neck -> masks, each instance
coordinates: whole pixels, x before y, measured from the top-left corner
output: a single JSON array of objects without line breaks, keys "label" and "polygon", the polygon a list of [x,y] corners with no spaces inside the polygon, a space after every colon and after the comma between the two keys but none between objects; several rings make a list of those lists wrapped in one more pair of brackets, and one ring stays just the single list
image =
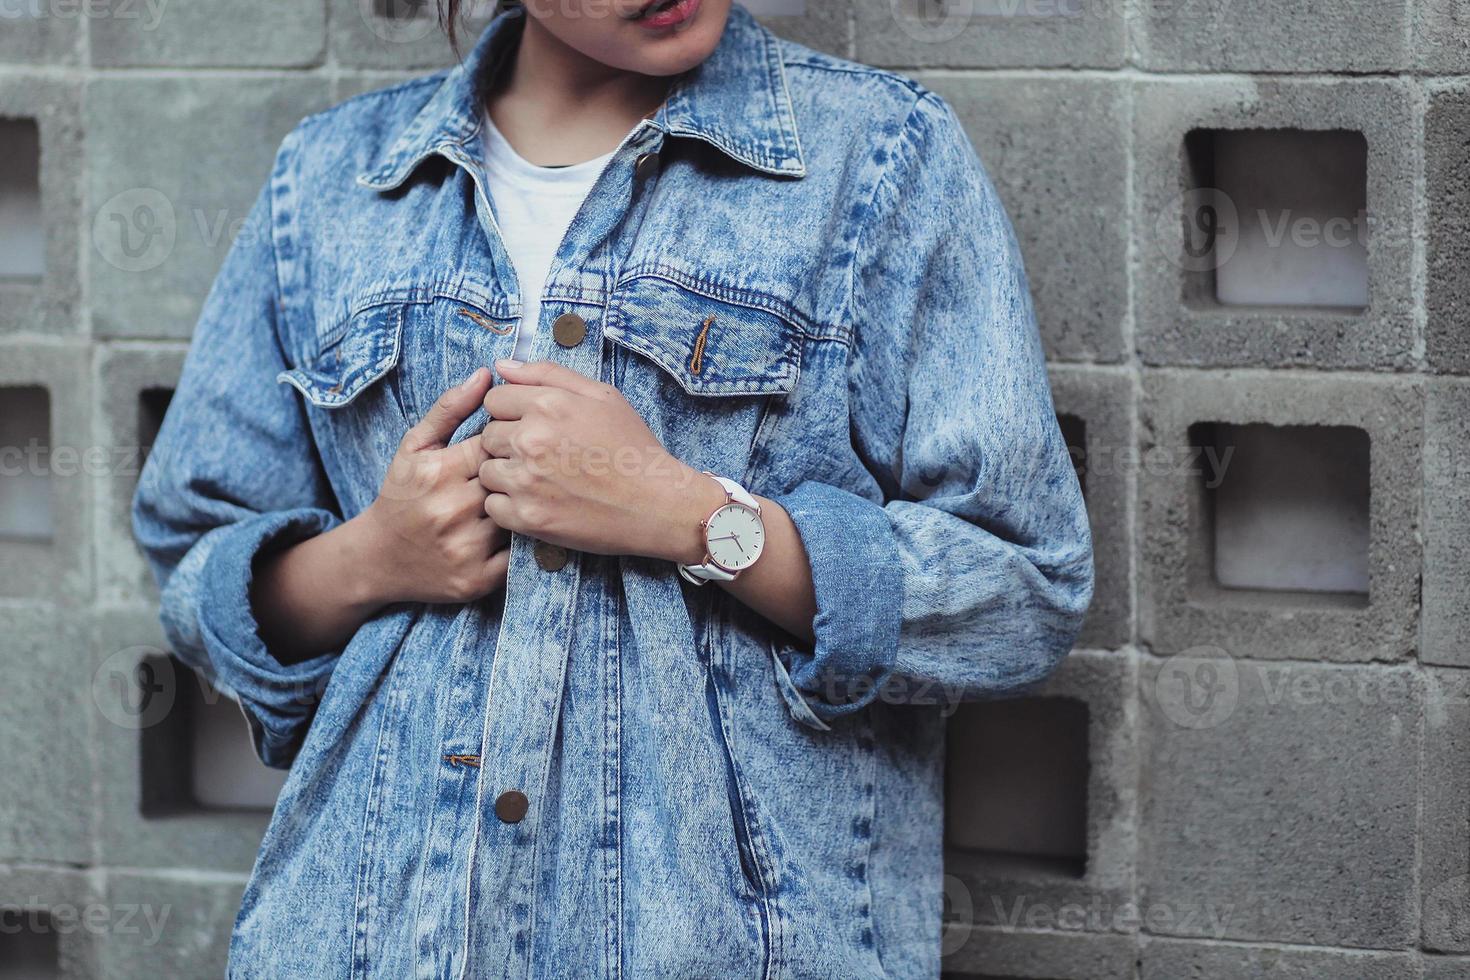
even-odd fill
[{"label": "neck", "polygon": [[560,41],[529,14],[510,71],[489,96],[487,108],[497,127],[519,154],[534,164],[550,166],[579,163],[613,150],[636,124],[662,102],[670,80],[616,69],[595,60]]}]

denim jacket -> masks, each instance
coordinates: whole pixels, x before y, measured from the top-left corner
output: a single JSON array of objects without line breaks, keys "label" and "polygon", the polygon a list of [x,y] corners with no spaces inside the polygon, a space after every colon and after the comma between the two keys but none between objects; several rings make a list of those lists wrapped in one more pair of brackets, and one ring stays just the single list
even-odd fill
[{"label": "denim jacket", "polygon": [[[515,534],[505,590],[468,605],[396,604],[366,623],[343,649],[288,667],[260,638],[248,595],[256,557],[334,527],[371,504],[401,437],[445,389],[512,350],[522,299],[485,190],[476,80],[517,40],[522,12],[497,17],[459,68],[362,96],[304,121],[290,134],[205,304],[178,388],[133,502],[135,532],[162,587],[162,622],[177,654],[243,706],[261,759],[290,770],[243,899],[230,947],[233,978],[661,977],[936,977],[941,953],[943,720],[955,701],[1011,694],[1045,676],[1070,649],[1092,590],[1091,542],[1077,479],[1054,414],[1025,275],[1007,216],[950,106],[912,81],[778,40],[737,6],[720,45],[616,151],[569,230],[548,279],[533,355],[616,385],[674,456],[779,502],[792,516],[810,560],[818,607],[813,644],[782,632],[713,585],[695,588],[662,560],[572,553],[565,560]],[[563,347],[550,325],[566,312],[586,319],[586,339]],[[530,801],[523,814],[496,804],[513,789]],[[455,436],[472,439],[487,421],[481,408]]]}]

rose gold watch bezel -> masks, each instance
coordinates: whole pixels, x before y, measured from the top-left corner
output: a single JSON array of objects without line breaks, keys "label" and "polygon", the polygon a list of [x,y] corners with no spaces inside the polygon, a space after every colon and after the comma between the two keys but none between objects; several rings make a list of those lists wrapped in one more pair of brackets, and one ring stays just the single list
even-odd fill
[{"label": "rose gold watch bezel", "polygon": [[720,562],[713,556],[708,539],[711,524],[716,515],[727,508],[737,507],[754,513],[763,526],[763,520],[759,507],[752,507],[740,501],[735,500],[727,494],[727,500],[711,512],[709,516],[699,523],[705,532],[706,555],[703,564],[712,565],[727,573],[737,577],[752,565],[763,553],[764,541],[761,545],[761,553],[749,564],[742,568],[732,568]]}]

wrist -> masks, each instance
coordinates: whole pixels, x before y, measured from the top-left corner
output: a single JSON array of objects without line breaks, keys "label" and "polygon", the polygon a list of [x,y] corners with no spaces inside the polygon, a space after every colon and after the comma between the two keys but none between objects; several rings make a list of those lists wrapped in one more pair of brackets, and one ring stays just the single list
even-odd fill
[{"label": "wrist", "polygon": [[386,536],[374,509],[370,507],[330,532],[337,536],[337,565],[353,605],[364,610],[375,610],[399,600],[391,575],[393,563],[385,559],[392,552],[386,541]]},{"label": "wrist", "polygon": [[660,525],[654,536],[657,553],[652,556],[681,564],[698,564],[706,559],[704,530],[701,523],[727,500],[722,487],[708,475],[680,462],[675,479],[666,483],[653,509]]}]

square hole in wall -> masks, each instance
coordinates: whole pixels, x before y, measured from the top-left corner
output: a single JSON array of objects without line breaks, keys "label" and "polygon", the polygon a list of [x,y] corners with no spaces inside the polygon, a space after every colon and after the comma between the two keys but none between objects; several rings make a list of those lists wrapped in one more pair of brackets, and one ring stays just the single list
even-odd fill
[{"label": "square hole in wall", "polygon": [[60,976],[58,937],[50,916],[44,910],[11,906],[0,906],[0,920],[8,927],[0,930],[0,980],[49,980]]},{"label": "square hole in wall", "polygon": [[1087,467],[1086,428],[1084,420],[1075,415],[1057,415],[1057,420],[1084,495],[1086,494],[1086,473]]},{"label": "square hole in wall", "polygon": [[140,447],[145,455],[155,442],[174,393],[174,388],[146,388],[139,393],[137,432]]},{"label": "square hole in wall", "polygon": [[218,811],[271,811],[287,773],[264,766],[255,756],[244,718],[235,702],[214,691],[182,663],[164,658],[149,658],[140,666],[139,687],[163,697],[173,692],[173,703],[158,723],[141,728],[141,809],[144,817],[165,817],[184,813]]},{"label": "square hole in wall", "polygon": [[0,540],[49,541],[54,533],[51,493],[52,488],[49,392],[41,386],[0,388]]},{"label": "square hole in wall", "polygon": [[1199,447],[1201,543],[1214,587],[1251,593],[1294,594],[1301,603],[1364,606],[1368,602],[1370,529],[1370,438],[1364,430],[1351,426],[1199,423],[1190,428],[1190,447]]},{"label": "square hole in wall", "polygon": [[1362,133],[1343,130],[1193,130],[1185,138],[1185,182],[1191,193],[1184,196],[1185,302],[1194,307],[1303,307],[1359,314],[1369,306],[1367,188],[1367,142]]},{"label": "square hole in wall", "polygon": [[0,146],[6,149],[0,153],[0,280],[39,280],[45,273],[45,238],[42,216],[40,185],[40,146],[38,129],[33,119],[0,119]]},{"label": "square hole in wall", "polygon": [[1078,879],[1085,874],[1087,858],[1088,706],[1074,699],[1046,697],[964,704],[949,721],[947,738],[945,836],[948,850],[965,853],[967,864],[1004,873],[1013,869]]}]

